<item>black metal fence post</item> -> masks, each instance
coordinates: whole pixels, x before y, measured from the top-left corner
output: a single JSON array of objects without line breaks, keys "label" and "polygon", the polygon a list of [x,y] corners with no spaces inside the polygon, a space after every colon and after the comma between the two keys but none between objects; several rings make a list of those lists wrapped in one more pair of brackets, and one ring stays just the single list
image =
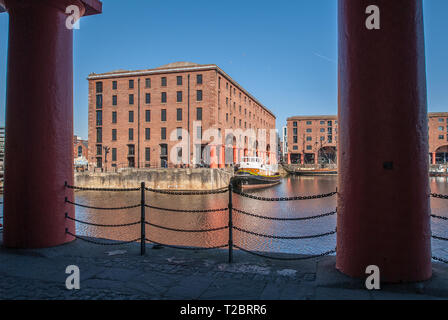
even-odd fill
[{"label": "black metal fence post", "polygon": [[146,228],[145,219],[145,182],[141,182],[141,255],[145,255],[146,247],[146,243],[145,226]]},{"label": "black metal fence post", "polygon": [[229,194],[228,211],[229,218],[228,222],[229,234],[229,240],[228,244],[229,250],[229,258],[228,262],[231,263],[233,262],[233,229],[232,210],[233,207],[232,196],[233,191],[232,180],[229,184],[228,190]]}]

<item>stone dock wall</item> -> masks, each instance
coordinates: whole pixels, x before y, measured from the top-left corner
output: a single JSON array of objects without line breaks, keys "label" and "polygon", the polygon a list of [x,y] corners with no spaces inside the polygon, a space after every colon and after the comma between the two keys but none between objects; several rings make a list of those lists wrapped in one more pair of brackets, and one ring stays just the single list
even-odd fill
[{"label": "stone dock wall", "polygon": [[75,185],[80,187],[101,188],[132,188],[139,187],[141,182],[145,181],[146,187],[167,190],[211,190],[221,188],[228,186],[230,179],[233,175],[233,169],[212,169],[208,168],[192,169],[173,169],[128,169],[117,172],[95,172],[75,173]]}]

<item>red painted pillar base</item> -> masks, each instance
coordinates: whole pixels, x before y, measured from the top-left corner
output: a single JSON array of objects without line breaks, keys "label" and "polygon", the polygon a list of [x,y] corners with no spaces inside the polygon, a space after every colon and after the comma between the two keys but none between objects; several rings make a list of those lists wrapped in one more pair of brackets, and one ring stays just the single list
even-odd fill
[{"label": "red painted pillar base", "polygon": [[[74,222],[65,219],[65,213],[74,218],[74,207],[65,203],[65,198],[73,200],[73,191],[64,187],[65,181],[73,185],[73,31],[66,28],[65,7],[71,4],[77,4],[84,15],[84,7],[81,1],[55,1],[5,0],[9,18],[8,69],[7,78],[5,180],[4,209],[4,246],[14,248],[35,248],[56,246],[74,239],[66,234],[66,229],[75,234]],[[92,4],[97,1],[88,1]]]},{"label": "red painted pillar base", "polygon": [[288,151],[287,156],[287,164],[291,164],[291,155]]},{"label": "red painted pillar base", "polygon": [[432,164],[435,165],[436,163],[436,154],[434,151],[432,154]]},{"label": "red painted pillar base", "polygon": [[224,168],[225,166],[225,146],[222,145],[220,148],[220,154],[218,167],[220,168]]},{"label": "red painted pillar base", "polygon": [[[378,0],[374,2],[381,10],[380,30],[368,30],[365,25],[367,1],[339,0],[339,160],[339,181],[337,233],[337,268],[344,273],[354,277],[365,277],[366,266],[376,265],[380,268],[381,280],[386,282],[421,281],[431,277],[431,242],[428,167],[428,136],[422,0]],[[367,151],[362,146],[375,146]]]},{"label": "red painted pillar base", "polygon": [[237,162],[237,151],[236,146],[233,146],[233,163],[236,164]]},{"label": "red painted pillar base", "polygon": [[210,168],[218,168],[218,164],[216,152],[216,145],[210,145]]}]

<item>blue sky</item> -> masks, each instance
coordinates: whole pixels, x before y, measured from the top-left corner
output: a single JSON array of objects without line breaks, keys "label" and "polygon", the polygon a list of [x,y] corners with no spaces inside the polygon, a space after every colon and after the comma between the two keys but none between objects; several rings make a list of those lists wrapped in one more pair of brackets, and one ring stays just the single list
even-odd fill
[{"label": "blue sky", "polygon": [[[276,114],[278,128],[285,124],[286,118],[293,115],[337,114],[337,33],[336,0],[291,0],[287,1],[245,0],[212,1],[208,0],[187,1],[183,0],[103,0],[103,15],[82,18],[79,30],[74,30],[74,106],[75,134],[87,138],[88,98],[88,84],[86,78],[91,71],[97,73],[120,69],[140,69],[151,68],[177,61],[188,61],[204,64],[216,64],[232,77]],[[448,46],[446,20],[448,0],[424,0],[429,112],[448,111]],[[7,49],[8,15],[4,13],[0,15],[0,125],[4,125]]]}]

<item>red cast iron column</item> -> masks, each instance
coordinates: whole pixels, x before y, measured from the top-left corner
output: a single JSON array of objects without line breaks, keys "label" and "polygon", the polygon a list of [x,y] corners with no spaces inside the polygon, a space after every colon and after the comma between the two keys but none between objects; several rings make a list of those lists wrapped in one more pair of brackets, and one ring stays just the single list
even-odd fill
[{"label": "red cast iron column", "polygon": [[[425,280],[431,277],[431,242],[428,167],[428,131],[423,17],[421,0],[377,0],[373,1],[339,0],[339,161],[339,182],[337,235],[337,268],[344,273],[354,277],[365,277],[366,266],[376,265],[380,268],[382,281],[392,282]],[[373,3],[380,8],[380,30],[370,30],[366,29],[366,8]]]},{"label": "red cast iron column", "polygon": [[101,3],[95,0],[75,1],[57,1],[7,0],[3,2],[9,14],[8,66],[7,79],[5,179],[4,212],[4,246],[16,248],[35,248],[59,245],[72,240],[65,232],[66,228],[74,234],[74,222],[65,219],[65,212],[74,217],[74,207],[65,203],[65,197],[73,201],[73,191],[65,188],[63,183],[73,184],[73,30],[66,28],[66,6],[77,5],[80,10],[79,15],[99,13],[101,9]]}]

